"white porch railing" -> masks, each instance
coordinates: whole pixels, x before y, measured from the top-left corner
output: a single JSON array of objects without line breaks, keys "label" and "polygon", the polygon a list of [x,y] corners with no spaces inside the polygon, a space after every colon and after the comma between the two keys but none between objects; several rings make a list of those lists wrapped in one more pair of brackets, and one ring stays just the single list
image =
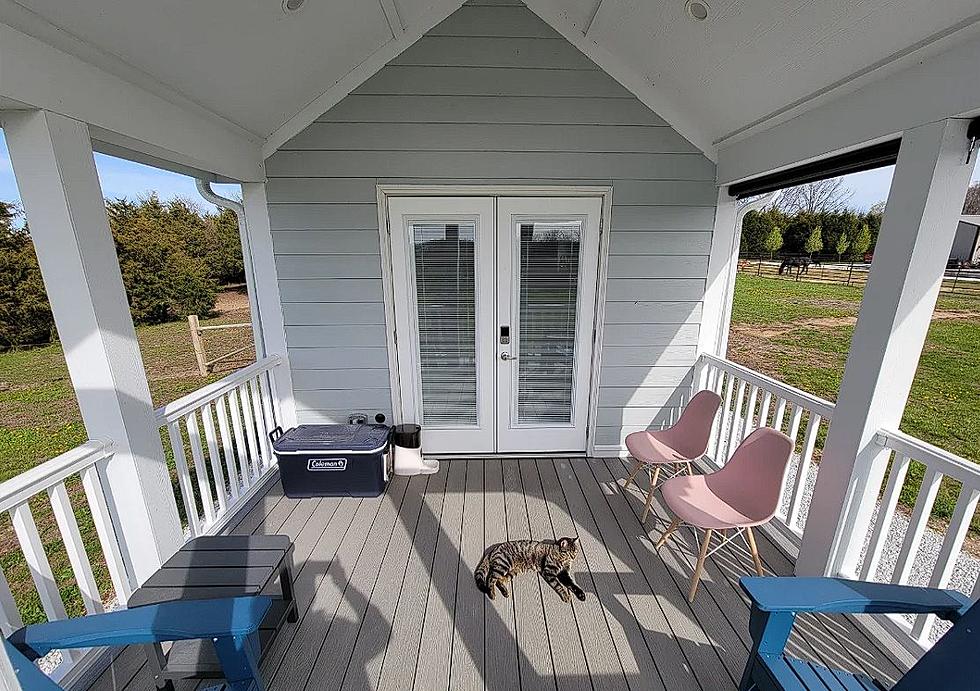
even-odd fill
[{"label": "white porch railing", "polygon": [[[883,452],[891,455],[890,466],[878,506],[877,516],[871,530],[857,575],[861,579],[944,588],[952,587],[972,596],[975,601],[980,595],[980,559],[962,550],[980,499],[980,465],[898,431],[882,430],[876,440]],[[946,627],[932,616],[921,615],[916,617],[890,617],[901,633],[907,635],[921,648],[928,647]],[[936,520],[931,527],[929,521],[941,492],[949,501],[955,496],[955,504],[947,526],[945,520]],[[907,502],[914,492],[914,503],[910,515],[897,507],[904,488]],[[921,484],[916,492],[913,482],[908,482],[910,468],[915,476],[922,474]]]},{"label": "white porch railing", "polygon": [[[875,439],[882,452],[890,455],[890,465],[881,492],[873,527],[866,538],[857,573],[839,574],[843,577],[959,590],[977,600],[980,596],[980,555],[964,549],[980,500],[980,465],[899,431],[881,430]],[[798,548],[819,466],[814,460],[817,442],[834,415],[834,404],[727,360],[702,353],[696,366],[695,380],[696,388],[714,390],[724,401],[715,420],[706,460],[712,466],[721,468],[747,433],[764,425],[782,430],[796,441],[796,450],[787,476],[776,521],[771,523]],[[928,648],[948,626],[931,615],[887,617],[887,628],[913,652]],[[931,520],[939,498],[947,505],[938,513],[950,517]],[[912,506],[910,512],[900,505],[900,498]],[[921,475],[921,483],[916,490],[915,480]]]},{"label": "white porch railing", "polygon": [[[124,605],[133,591],[121,550],[99,468],[112,456],[112,442],[90,441],[0,484],[0,514],[8,513],[19,551],[5,553],[6,573],[0,568],[0,631],[5,636],[25,624],[21,611],[33,611],[33,619],[39,619],[38,603],[46,620],[58,620],[82,613],[98,613],[110,606]],[[218,532],[248,500],[274,466],[268,435],[279,419],[278,405],[272,394],[271,370],[280,364],[280,357],[269,357],[155,411],[161,428],[166,428],[176,467],[177,483],[175,490],[186,516],[186,537]],[[47,656],[41,666],[56,679],[63,679],[87,659],[85,650]],[[104,583],[101,592],[96,574],[104,566],[94,548],[89,519],[95,531],[113,592]],[[15,594],[10,585],[11,569],[19,569]],[[58,559],[68,561],[70,573],[57,563]],[[50,531],[52,522],[57,529],[57,536]]]},{"label": "white porch railing", "polygon": [[[90,441],[0,484],[0,512],[9,513],[20,554],[6,553],[7,573],[0,571],[0,629],[5,636],[24,624],[17,600],[29,609],[31,601],[39,601],[47,620],[66,619],[69,599],[80,600],[89,614],[102,612],[112,598],[112,593],[100,592],[94,569],[102,567],[97,558],[94,563],[86,547],[86,538],[92,538],[88,528],[83,536],[72,500],[73,495],[86,525],[90,515],[109,577],[118,601],[125,602],[133,590],[122,558],[99,468],[113,455],[111,442]],[[68,574],[60,568],[57,579],[45,547],[59,541],[64,545],[56,551],[67,558],[74,586],[67,585]],[[56,655],[45,660],[41,666],[58,677],[62,677],[70,665],[59,665],[60,661],[77,662],[85,652],[73,651],[60,657]],[[17,564],[25,564],[33,583],[34,592],[29,592],[25,582],[18,582],[18,599],[11,590],[7,577]],[[48,524],[53,516],[58,535],[53,537]],[[41,530],[35,519],[41,517]]]},{"label": "white porch railing", "polygon": [[259,361],[157,410],[157,419],[161,429],[165,427],[175,463],[179,496],[186,517],[188,538],[218,530],[250,496],[250,491],[275,466],[268,435],[281,418],[273,392],[270,372],[282,361],[277,355]]},{"label": "white porch railing", "polygon": [[775,525],[795,545],[799,545],[815,481],[817,468],[813,461],[818,436],[825,431],[833,416],[834,404],[736,363],[703,353],[697,364],[695,382],[697,386],[715,391],[723,400],[714,423],[706,459],[712,466],[721,467],[726,463],[742,439],[758,427],[766,426],[781,430],[796,442],[796,449],[785,482]]}]

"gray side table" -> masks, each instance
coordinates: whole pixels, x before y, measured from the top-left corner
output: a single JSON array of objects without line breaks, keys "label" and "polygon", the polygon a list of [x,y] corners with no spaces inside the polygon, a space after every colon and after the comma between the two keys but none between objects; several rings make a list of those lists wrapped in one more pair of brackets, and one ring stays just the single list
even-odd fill
[{"label": "gray side table", "polygon": [[[293,591],[292,570],[293,546],[288,536],[283,535],[231,536],[203,536],[191,540],[174,555],[129,598],[129,608],[169,601],[218,598],[264,594],[273,595],[274,602],[260,629],[261,650],[264,656],[272,640],[284,623],[297,621],[298,615]],[[157,687],[161,689],[173,689],[172,680],[187,678],[223,678],[211,641],[176,641],[166,653],[160,644],[144,645]],[[273,584],[278,578],[278,590]]]}]

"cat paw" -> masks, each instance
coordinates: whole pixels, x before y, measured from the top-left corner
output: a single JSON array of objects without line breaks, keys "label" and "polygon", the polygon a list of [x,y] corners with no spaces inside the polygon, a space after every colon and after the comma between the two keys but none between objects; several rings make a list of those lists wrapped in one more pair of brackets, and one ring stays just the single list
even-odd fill
[{"label": "cat paw", "polygon": [[582,601],[583,603],[586,599],[586,595],[585,592],[580,590],[580,591],[576,592],[575,594],[578,600]]},{"label": "cat paw", "polygon": [[563,602],[568,603],[572,602],[571,601],[571,597],[569,593],[567,592],[562,592],[564,593],[559,593],[559,596]]}]

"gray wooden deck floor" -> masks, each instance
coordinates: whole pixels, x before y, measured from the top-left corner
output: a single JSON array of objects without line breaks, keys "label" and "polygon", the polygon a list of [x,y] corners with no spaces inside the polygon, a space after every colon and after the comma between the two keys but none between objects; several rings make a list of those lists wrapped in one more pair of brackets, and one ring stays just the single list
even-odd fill
[{"label": "gray wooden deck floor", "polygon": [[[497,459],[444,462],[438,475],[395,479],[379,499],[328,498],[297,500],[284,497],[276,483],[232,531],[236,533],[287,533],[295,542],[297,591],[301,620],[284,628],[262,666],[271,690],[384,688],[389,689],[499,688],[508,689],[734,689],[745,662],[748,649],[748,609],[736,581],[751,570],[751,559],[743,547],[725,548],[714,555],[693,606],[684,598],[693,562],[693,537],[689,532],[657,553],[652,545],[663,526],[663,506],[644,530],[639,521],[643,498],[637,489],[620,490],[625,469],[620,459]],[[566,605],[539,579],[529,575],[515,581],[513,598],[488,601],[473,585],[472,572],[486,545],[506,539],[541,538],[578,534],[583,548],[574,570],[588,600]],[[845,618],[802,617],[790,646],[798,655],[893,681],[910,660]],[[136,691],[154,688],[140,650],[130,648],[121,653],[91,689]],[[759,545],[768,571],[789,575],[793,564],[764,536]],[[193,689],[198,685],[186,682],[177,689]]]}]

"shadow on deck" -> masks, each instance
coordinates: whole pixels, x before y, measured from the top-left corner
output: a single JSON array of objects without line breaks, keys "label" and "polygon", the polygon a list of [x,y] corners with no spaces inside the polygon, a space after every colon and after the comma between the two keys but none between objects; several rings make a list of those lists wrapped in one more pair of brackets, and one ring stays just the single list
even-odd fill
[{"label": "shadow on deck", "polygon": [[[693,536],[685,532],[658,553],[652,549],[666,516],[661,505],[644,530],[639,521],[644,499],[636,488],[622,492],[623,463],[618,459],[498,459],[444,462],[439,474],[395,479],[378,499],[330,498],[297,500],[284,497],[276,482],[231,532],[288,535],[294,540],[300,622],[286,625],[262,664],[270,690],[387,688],[624,689],[735,689],[748,653],[748,608],[736,580],[752,571],[750,556],[739,545],[713,554],[696,601],[689,606],[685,596],[695,554]],[[578,534],[583,549],[572,571],[587,594],[587,601],[565,604],[539,579],[527,575],[515,580],[512,599],[487,600],[473,585],[472,573],[486,545],[508,539],[559,537]],[[799,621],[789,648],[794,654],[894,682],[911,661],[893,642],[872,637],[848,618],[804,616]],[[140,649],[124,650],[90,689],[135,691],[155,688]],[[790,575],[793,563],[763,534],[759,546],[768,572]],[[176,685],[180,691],[199,687],[188,680]]]}]

